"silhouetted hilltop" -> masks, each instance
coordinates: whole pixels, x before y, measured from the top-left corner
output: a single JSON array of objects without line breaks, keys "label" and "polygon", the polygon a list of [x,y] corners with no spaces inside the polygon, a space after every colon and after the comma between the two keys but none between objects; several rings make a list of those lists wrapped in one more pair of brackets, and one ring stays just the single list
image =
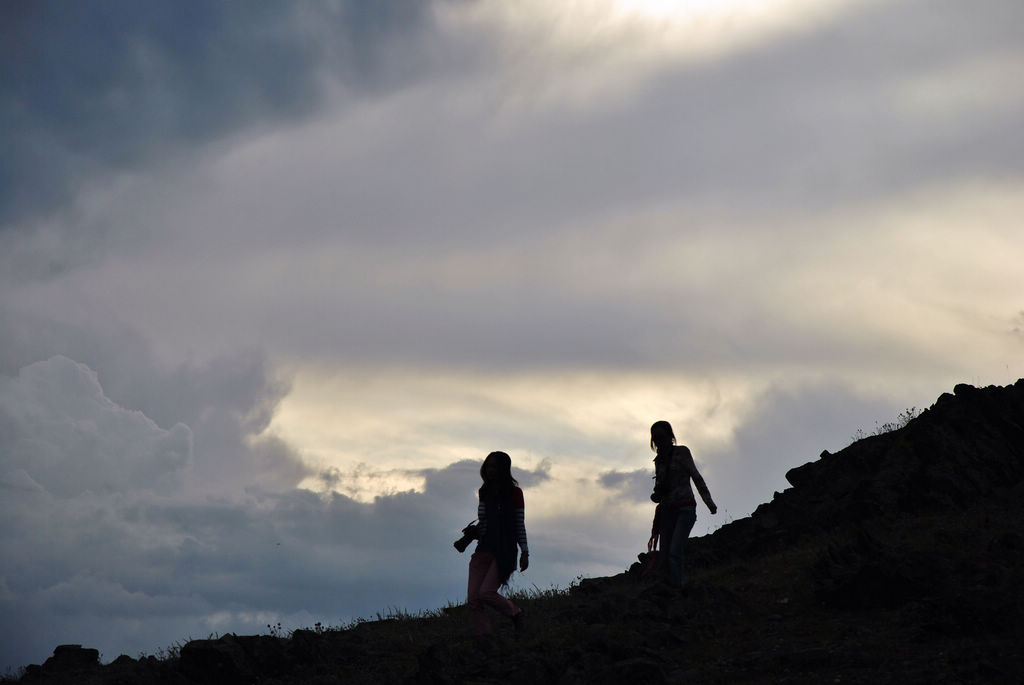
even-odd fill
[{"label": "silhouetted hilltop", "polygon": [[694,550],[705,558],[721,560],[781,548],[811,534],[871,525],[884,526],[901,517],[960,509],[1013,488],[1024,478],[1024,379],[1011,386],[979,388],[963,384],[940,396],[934,404],[900,429],[860,439],[837,453],[822,452],[818,460],[789,470],[784,476],[793,487],[775,495],[771,502],[759,506],[751,516],[726,525],[710,536],[694,539]]},{"label": "silhouetted hilltop", "polygon": [[125,656],[100,667],[95,650],[64,645],[42,666],[29,666],[21,682],[102,684],[155,683],[501,683],[848,683],[1023,682],[1024,666],[1024,382],[1010,386],[977,388],[961,384],[901,429],[863,439],[786,473],[790,487],[747,517],[691,542],[687,555],[692,584],[683,594],[641,577],[644,554],[624,574],[586,580],[564,592],[536,592],[520,601],[527,611],[527,635],[515,641],[508,625],[489,648],[471,638],[465,607],[450,607],[425,616],[367,622],[345,630],[299,630],[288,636],[233,636],[189,642],[173,658],[136,660]]}]

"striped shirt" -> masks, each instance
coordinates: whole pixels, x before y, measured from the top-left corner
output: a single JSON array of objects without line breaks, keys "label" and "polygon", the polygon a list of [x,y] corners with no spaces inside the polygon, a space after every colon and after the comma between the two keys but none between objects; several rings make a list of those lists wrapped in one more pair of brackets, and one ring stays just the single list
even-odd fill
[{"label": "striped shirt", "polygon": [[[528,547],[526,530],[525,525],[525,508],[524,499],[522,491],[519,487],[514,487],[512,498],[512,502],[514,507],[514,519],[517,544],[523,553],[528,553]],[[481,498],[478,505],[478,510],[477,517],[478,521],[479,539],[484,540],[486,534],[488,518],[488,514],[485,500]]]}]

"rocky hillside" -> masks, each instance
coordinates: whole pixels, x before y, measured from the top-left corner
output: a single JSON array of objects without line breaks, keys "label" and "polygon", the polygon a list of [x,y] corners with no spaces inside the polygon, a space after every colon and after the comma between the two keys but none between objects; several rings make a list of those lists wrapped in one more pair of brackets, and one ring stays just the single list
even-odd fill
[{"label": "rocky hillside", "polygon": [[21,683],[153,684],[426,683],[905,683],[1024,682],[1024,392],[1024,379],[1012,386],[980,388],[959,385],[901,429],[866,438],[786,473],[790,487],[747,517],[691,542],[688,553],[691,585],[681,593],[642,575],[644,555],[619,576],[586,580],[564,592],[537,593],[523,600],[528,629],[516,640],[506,624],[492,643],[480,644],[470,635],[465,607],[450,607],[429,616],[367,622],[346,630],[299,630],[288,636],[233,636],[188,642],[172,658],[135,660],[126,656],[99,666],[95,649],[61,646],[45,664],[28,666]]}]

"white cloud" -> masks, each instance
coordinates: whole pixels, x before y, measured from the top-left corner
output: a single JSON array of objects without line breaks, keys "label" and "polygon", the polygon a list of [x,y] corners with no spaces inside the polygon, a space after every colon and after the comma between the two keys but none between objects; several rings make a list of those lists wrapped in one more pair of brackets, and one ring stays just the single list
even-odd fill
[{"label": "white cloud", "polygon": [[4,440],[4,470],[25,473],[47,490],[62,496],[72,496],[87,491],[150,489],[166,492],[178,489],[182,472],[192,457],[192,431],[180,422],[168,430],[163,430],[141,413],[119,407],[104,395],[94,371],[63,356],[26,366],[15,379],[0,377],[0,413],[6,429]]}]

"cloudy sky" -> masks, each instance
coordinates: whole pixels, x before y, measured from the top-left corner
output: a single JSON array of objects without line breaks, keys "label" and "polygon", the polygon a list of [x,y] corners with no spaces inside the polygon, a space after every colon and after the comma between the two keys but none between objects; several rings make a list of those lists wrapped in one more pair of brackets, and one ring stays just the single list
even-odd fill
[{"label": "cloudy sky", "polygon": [[666,418],[691,448],[720,508],[715,518],[699,507],[695,536],[746,515],[785,486],[784,472],[964,383],[1006,384],[1024,375],[1024,79],[1024,6],[1017,0],[435,0],[250,3],[46,0],[0,4],[0,650],[0,670],[46,659],[55,644],[74,642],[101,649],[104,659],[154,652],[187,637],[337,623],[391,607],[415,611],[462,600],[467,560],[449,545],[474,514],[479,462],[492,449],[509,451],[526,496],[532,565],[515,586],[564,587],[577,577],[619,573],[644,549],[651,519],[649,425]]}]

